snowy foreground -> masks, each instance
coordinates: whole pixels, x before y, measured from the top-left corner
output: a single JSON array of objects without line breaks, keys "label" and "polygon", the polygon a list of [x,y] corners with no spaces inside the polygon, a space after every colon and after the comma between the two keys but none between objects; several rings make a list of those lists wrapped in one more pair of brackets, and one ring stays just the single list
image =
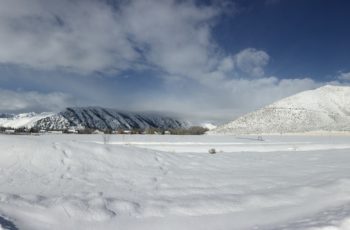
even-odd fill
[{"label": "snowy foreground", "polygon": [[[252,137],[217,136],[152,136],[54,135],[32,136],[10,136],[0,135],[0,225],[0,229],[21,230],[33,230],[140,229],[150,230],[219,229],[292,229],[329,230],[350,229],[350,137],[264,136],[264,142]],[[209,148],[215,148],[218,154],[208,154]]]}]

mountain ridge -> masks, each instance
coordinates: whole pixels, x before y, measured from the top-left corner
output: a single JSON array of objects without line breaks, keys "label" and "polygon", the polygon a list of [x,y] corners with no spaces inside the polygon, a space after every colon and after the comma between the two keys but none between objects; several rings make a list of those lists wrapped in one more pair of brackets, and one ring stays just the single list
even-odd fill
[{"label": "mountain ridge", "polygon": [[64,110],[58,113],[29,113],[14,115],[5,115],[0,118],[0,126],[10,128],[34,128],[48,130],[60,130],[67,129],[71,127],[81,127],[93,129],[107,130],[108,129],[136,129],[159,128],[165,129],[186,127],[188,125],[186,122],[179,119],[168,116],[155,113],[145,112],[128,112],[115,109],[99,107],[100,106],[89,106],[87,107],[68,107]]}]

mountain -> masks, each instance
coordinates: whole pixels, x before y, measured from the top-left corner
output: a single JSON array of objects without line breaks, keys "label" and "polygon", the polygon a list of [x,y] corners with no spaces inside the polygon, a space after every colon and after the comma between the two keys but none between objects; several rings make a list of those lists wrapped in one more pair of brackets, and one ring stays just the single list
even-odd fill
[{"label": "mountain", "polygon": [[108,129],[135,129],[158,128],[168,129],[175,128],[186,127],[187,123],[171,117],[156,114],[146,113],[140,113],[124,112],[114,109],[95,107],[72,107],[64,110],[64,111],[57,113],[42,113],[38,114],[34,113],[21,114],[17,115],[4,115],[0,120],[0,126],[5,127],[18,128],[23,127],[50,130],[57,130],[66,129],[70,127],[84,127],[94,129],[99,129],[103,130]]},{"label": "mountain", "polygon": [[305,91],[278,101],[261,109],[245,115],[227,124],[220,126],[212,131],[213,134],[249,134],[272,133],[299,133],[315,131],[350,131],[350,87],[342,86],[335,86],[327,85],[314,90]]},{"label": "mountain", "polygon": [[38,121],[47,117],[53,116],[55,114],[53,113],[41,113],[39,114],[31,112],[32,113],[22,113],[17,115],[11,114],[0,114],[0,127],[15,128],[19,128],[23,127],[30,128],[34,127]]},{"label": "mountain", "polygon": [[70,107],[54,116],[48,117],[37,122],[36,126],[43,129],[62,129],[62,127],[77,126],[81,126],[94,129],[132,129],[161,128],[167,129],[172,128],[178,128],[186,126],[185,122],[169,117],[156,114],[140,113],[122,112],[118,110],[98,107]]}]

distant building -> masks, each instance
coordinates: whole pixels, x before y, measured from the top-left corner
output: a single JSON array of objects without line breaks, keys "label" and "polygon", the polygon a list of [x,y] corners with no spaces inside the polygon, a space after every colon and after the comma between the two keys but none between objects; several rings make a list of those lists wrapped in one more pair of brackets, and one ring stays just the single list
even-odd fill
[{"label": "distant building", "polygon": [[48,131],[48,133],[53,134],[63,134],[63,131]]},{"label": "distant building", "polygon": [[91,133],[93,134],[103,134],[105,133],[99,130],[96,130]]},{"label": "distant building", "polygon": [[68,128],[67,133],[76,134],[78,133],[78,129],[77,131],[76,127],[69,127],[69,130]]},{"label": "distant building", "polygon": [[15,132],[15,130],[11,129],[6,129],[5,132],[5,134],[14,134]]},{"label": "distant building", "polygon": [[130,130],[123,130],[123,134],[131,134],[133,132]]}]

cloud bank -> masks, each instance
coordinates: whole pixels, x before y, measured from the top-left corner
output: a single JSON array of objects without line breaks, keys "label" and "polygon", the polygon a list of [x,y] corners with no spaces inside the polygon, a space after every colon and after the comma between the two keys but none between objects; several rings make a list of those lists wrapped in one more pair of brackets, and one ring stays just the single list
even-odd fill
[{"label": "cloud bank", "polygon": [[13,112],[40,111],[46,110],[47,111],[57,111],[57,109],[67,106],[72,103],[72,98],[68,95],[59,92],[49,93],[45,94],[33,91],[31,92],[27,92],[15,91],[0,89],[0,111],[9,113]]}]

